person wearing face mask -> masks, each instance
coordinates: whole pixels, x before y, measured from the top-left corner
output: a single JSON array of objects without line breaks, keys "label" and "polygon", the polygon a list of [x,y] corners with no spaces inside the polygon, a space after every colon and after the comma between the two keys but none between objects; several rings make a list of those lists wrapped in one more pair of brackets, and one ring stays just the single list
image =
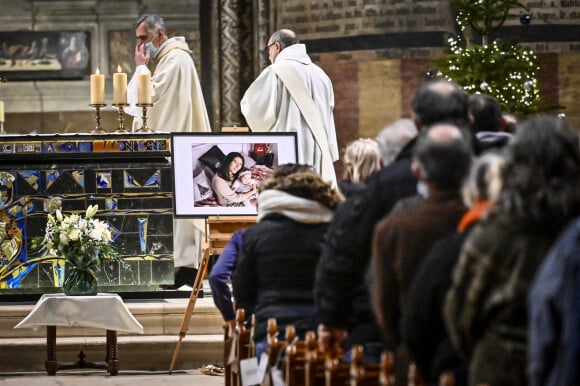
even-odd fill
[{"label": "person wearing face mask", "polygon": [[269,39],[266,48],[272,64],[266,68],[262,72],[246,91],[241,101],[241,110],[251,130],[259,132],[297,132],[298,148],[298,161],[302,164],[308,164],[327,181],[336,185],[336,176],[333,163],[339,158],[339,154],[333,114],[334,102],[333,86],[331,80],[321,68],[312,62],[306,51],[305,45],[301,44],[295,33],[287,29],[282,29],[273,33]]},{"label": "person wearing face mask", "polygon": [[[137,75],[151,72],[153,106],[147,110],[148,127],[155,131],[180,132],[212,132],[196,68],[184,37],[168,37],[163,19],[157,15],[145,14],[138,18],[134,25],[137,40],[135,51],[136,70],[128,86],[128,101],[131,106],[125,111],[134,116],[133,129],[137,132],[142,126],[142,109],[134,107],[137,101]],[[193,285],[196,273],[195,268],[201,255],[203,235],[205,224],[203,219],[174,219],[174,263],[176,268],[175,283],[176,288],[186,284]]]},{"label": "person wearing face mask", "polygon": [[[129,104],[134,106],[137,101],[136,75],[151,72],[151,79],[153,88],[152,99],[153,106],[148,110],[148,127],[155,131],[188,132],[210,132],[211,128],[198,76],[191,52],[183,36],[168,37],[163,19],[157,15],[145,14],[138,18],[134,25],[137,41],[135,49],[135,60],[136,68],[135,73],[128,87],[128,94]],[[136,132],[142,127],[141,109],[136,109],[133,127]]]}]

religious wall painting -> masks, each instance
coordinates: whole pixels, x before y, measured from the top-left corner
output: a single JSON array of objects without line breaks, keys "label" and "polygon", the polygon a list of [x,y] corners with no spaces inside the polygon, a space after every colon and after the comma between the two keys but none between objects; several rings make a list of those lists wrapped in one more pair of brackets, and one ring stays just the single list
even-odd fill
[{"label": "religious wall painting", "polygon": [[135,31],[128,29],[126,30],[112,30],[108,31],[109,66],[109,73],[113,73],[118,72],[118,68],[120,67],[121,72],[132,74],[135,68],[134,59],[135,41]]},{"label": "religious wall painting", "polygon": [[0,32],[0,75],[9,80],[43,80],[66,79],[80,79],[90,73],[90,35],[88,31],[15,31],[11,32]]}]

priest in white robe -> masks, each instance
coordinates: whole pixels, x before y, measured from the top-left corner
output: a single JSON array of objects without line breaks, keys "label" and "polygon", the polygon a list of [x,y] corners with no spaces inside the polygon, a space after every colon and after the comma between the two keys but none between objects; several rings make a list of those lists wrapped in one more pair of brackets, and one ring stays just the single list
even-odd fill
[{"label": "priest in white robe", "polygon": [[[150,130],[164,132],[210,132],[211,128],[197,72],[188,46],[184,37],[168,37],[163,19],[156,15],[142,15],[135,24],[137,42],[135,53],[136,71],[128,86],[128,99],[130,106],[127,112],[134,116],[133,129],[136,133],[142,126],[142,109],[135,106],[137,99],[137,91],[136,79],[138,74],[150,72],[148,66],[150,59],[154,60],[153,70],[151,75],[152,87],[152,106],[147,111],[147,125]],[[174,261],[175,267],[197,268],[202,252],[202,242],[205,231],[205,223],[203,219],[180,219],[174,221]],[[193,287],[195,277],[176,280],[176,284],[188,284]]]},{"label": "priest in white robe", "polygon": [[[321,135],[325,137],[325,141],[321,144],[316,140],[301,111],[282,80],[269,65],[248,88],[241,101],[241,110],[251,130],[257,132],[296,132],[298,144],[298,159],[299,163],[311,165],[325,180],[332,183],[336,186],[336,176],[333,165],[339,156],[333,113],[334,105],[334,98],[333,87],[330,79],[322,69],[312,62],[306,51],[305,45],[300,43],[293,31],[284,29],[276,32],[269,39],[267,48],[271,62],[275,64],[284,61],[290,64],[306,87],[306,94],[312,97],[322,124]],[[328,157],[329,162],[323,162],[323,157]]]}]

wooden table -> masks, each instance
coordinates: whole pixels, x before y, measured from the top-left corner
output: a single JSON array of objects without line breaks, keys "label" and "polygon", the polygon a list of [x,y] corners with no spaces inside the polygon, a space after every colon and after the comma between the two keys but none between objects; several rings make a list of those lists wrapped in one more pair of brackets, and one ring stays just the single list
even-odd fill
[{"label": "wooden table", "polygon": [[[123,302],[120,296],[116,294],[99,294],[95,296],[68,296],[60,294],[44,294],[37,303],[32,311],[20,322],[13,328],[38,328],[46,325],[47,339],[45,367],[48,375],[55,375],[58,370],[81,368],[106,369],[110,375],[117,375],[119,367],[117,336],[118,331],[137,333],[143,333],[143,327],[134,317]],[[86,361],[83,350],[79,354],[79,360],[75,362],[58,362],[56,354],[57,349],[56,340],[56,330],[57,326],[101,328],[106,330],[106,356],[104,362],[94,362]]]}]

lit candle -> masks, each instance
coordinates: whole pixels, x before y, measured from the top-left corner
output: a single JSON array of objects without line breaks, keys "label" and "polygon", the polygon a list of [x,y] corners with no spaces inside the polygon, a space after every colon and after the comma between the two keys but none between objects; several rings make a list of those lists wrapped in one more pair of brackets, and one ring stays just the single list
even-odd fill
[{"label": "lit candle", "polygon": [[4,101],[0,100],[0,122],[4,122],[5,120],[5,116]]},{"label": "lit candle", "polygon": [[104,75],[100,73],[98,67],[95,74],[90,75],[90,104],[95,105],[101,105],[105,104],[105,88]]},{"label": "lit candle", "polygon": [[141,74],[137,75],[138,102],[138,104],[152,104],[152,90],[151,77],[150,73]]},{"label": "lit candle", "polygon": [[113,80],[114,96],[113,103],[116,104],[123,104],[121,105],[127,104],[127,74],[121,72],[121,68],[119,65],[116,73],[113,74]]}]

